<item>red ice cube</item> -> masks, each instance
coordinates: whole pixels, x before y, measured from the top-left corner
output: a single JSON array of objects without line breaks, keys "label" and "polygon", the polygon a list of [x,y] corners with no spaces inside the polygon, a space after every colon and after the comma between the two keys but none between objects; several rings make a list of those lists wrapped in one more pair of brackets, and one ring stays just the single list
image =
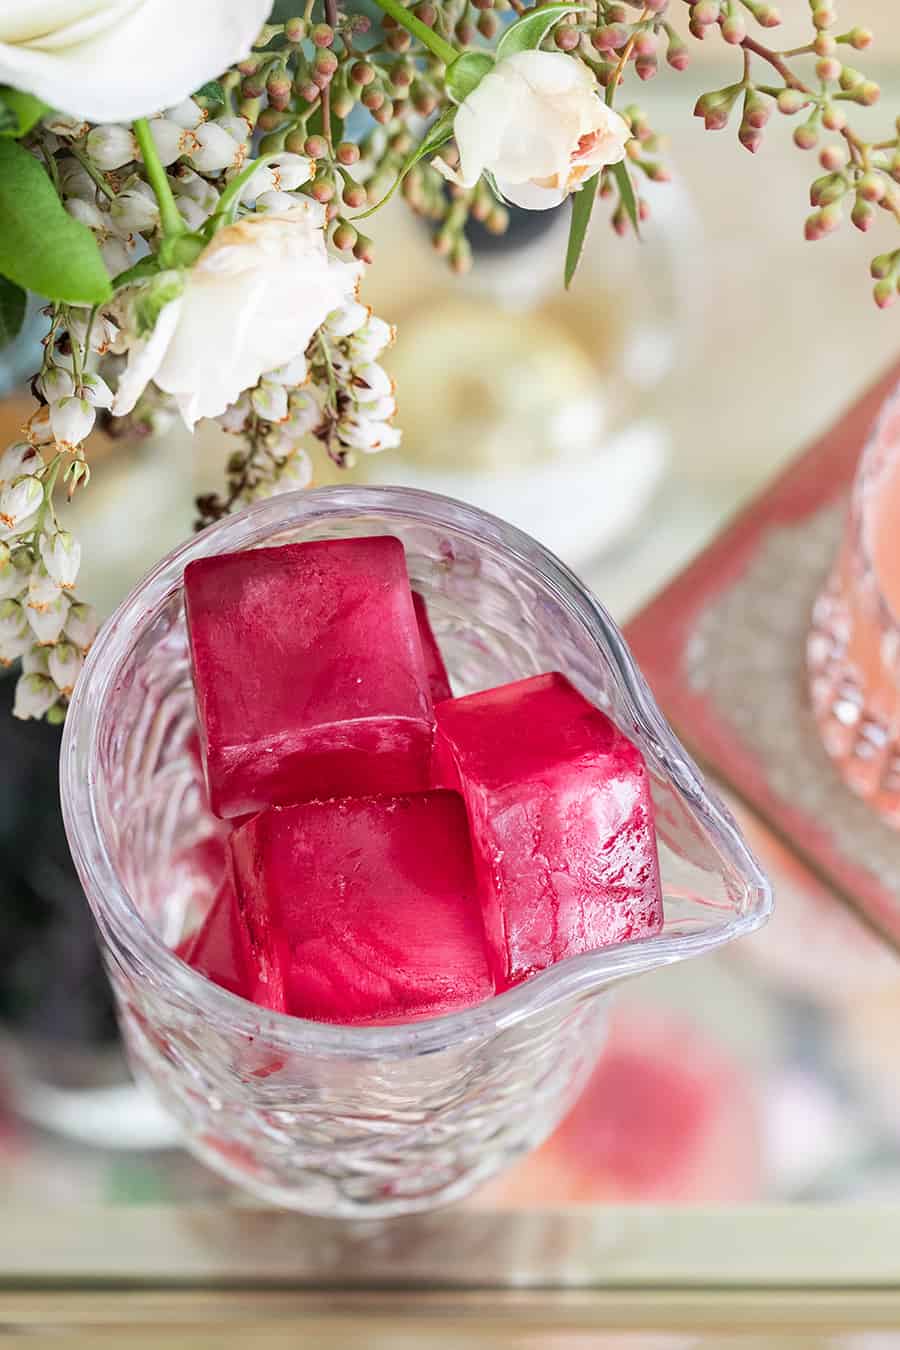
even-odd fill
[{"label": "red ice cube", "polygon": [[494,993],[482,918],[477,898],[464,805],[456,793],[431,792],[418,795],[311,802],[261,813],[232,834],[231,847],[238,898],[269,984],[284,987],[288,1013],[323,1021],[348,1024],[398,1022],[455,1011]]},{"label": "red ice cube", "polygon": [[283,989],[275,982],[261,980],[260,962],[252,944],[249,932],[238,905],[234,887],[229,877],[223,882],[200,929],[178,948],[177,954],[188,964],[219,986],[258,1004],[284,1011]]},{"label": "red ice cube", "polygon": [[449,677],[440,648],[432,630],[425,600],[419,593],[413,591],[413,602],[422,645],[426,674],[432,699],[434,703],[453,697]]},{"label": "red ice cube", "polygon": [[204,763],[212,811],[225,818],[316,797],[418,791],[428,786],[428,766],[433,736],[433,711],[401,542],[385,536],[309,542],[208,557],[192,562],[185,570],[185,598]]},{"label": "red ice cube", "polygon": [[663,918],[652,804],[646,767],[641,754],[604,714],[582,697],[561,674],[546,674],[439,704],[436,709],[437,727],[434,779],[438,785],[458,789],[465,797],[482,902],[498,988],[517,982],[563,958],[658,931]]}]

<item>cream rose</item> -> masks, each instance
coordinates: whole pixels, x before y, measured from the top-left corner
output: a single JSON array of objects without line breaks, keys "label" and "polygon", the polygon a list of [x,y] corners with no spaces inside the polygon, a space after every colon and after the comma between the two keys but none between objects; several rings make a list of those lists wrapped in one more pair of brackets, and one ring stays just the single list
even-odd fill
[{"label": "cream rose", "polygon": [[315,331],[329,314],[354,294],[362,265],[331,258],[326,251],[321,208],[309,201],[289,211],[247,217],[219,231],[186,274],[183,292],[161,309],[152,333],[146,338],[131,337],[128,346],[128,361],[112,403],[115,416],[129,413],[150,381],[174,398],[189,429],[202,417],[218,417],[264,374],[302,356]]},{"label": "cream rose", "polygon": [[77,117],[99,122],[129,120],[180,102],[183,98],[246,54],[270,11],[272,0],[2,0],[0,7],[0,82],[34,94],[53,108]]},{"label": "cream rose", "polygon": [[517,206],[544,210],[558,205],[601,167],[622,161],[630,132],[623,118],[606,106],[598,94],[595,78],[583,63],[569,55],[532,50],[501,58],[460,106],[455,118],[454,134],[461,159],[458,174],[436,161],[447,178],[471,188],[485,171],[491,173],[504,197]]}]

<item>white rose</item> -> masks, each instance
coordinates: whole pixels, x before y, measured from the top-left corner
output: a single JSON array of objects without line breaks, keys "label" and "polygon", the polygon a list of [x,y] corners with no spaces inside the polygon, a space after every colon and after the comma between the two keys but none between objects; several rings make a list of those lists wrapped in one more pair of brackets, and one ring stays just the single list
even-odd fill
[{"label": "white rose", "polygon": [[471,188],[485,171],[492,173],[503,196],[517,206],[543,210],[558,205],[601,167],[622,161],[631,132],[623,119],[600,99],[594,77],[585,65],[568,54],[526,50],[500,60],[459,107],[454,124],[454,134],[460,156],[460,170],[455,174],[440,160],[434,162],[447,178]]},{"label": "white rose", "polygon": [[183,292],[164,306],[149,337],[130,341],[128,366],[120,378],[112,410],[118,417],[131,411],[150,381],[173,397],[189,429],[199,418],[219,416],[247,390],[255,387],[261,375],[301,355],[326,316],[353,294],[362,267],[328,257],[320,212],[313,203],[300,203],[289,212],[247,217],[219,231],[186,274]]},{"label": "white rose", "polygon": [[96,122],[129,120],[177,103],[246,54],[271,10],[272,0],[124,0],[5,0],[0,7],[0,82],[31,92],[57,110]]}]

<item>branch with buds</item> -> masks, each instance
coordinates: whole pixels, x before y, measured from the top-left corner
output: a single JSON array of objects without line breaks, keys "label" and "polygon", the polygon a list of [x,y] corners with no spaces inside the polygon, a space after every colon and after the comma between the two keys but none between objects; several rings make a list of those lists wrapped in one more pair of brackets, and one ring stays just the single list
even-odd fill
[{"label": "branch with buds", "polygon": [[[225,487],[197,500],[200,527],[255,499],[310,483],[316,446],[339,465],[399,444],[393,386],[379,361],[394,331],[364,305],[358,292],[375,250],[364,224],[396,191],[430,225],[435,249],[456,273],[471,267],[470,222],[501,234],[511,208],[548,209],[573,196],[565,278],[572,285],[595,202],[606,200],[615,232],[638,231],[649,210],[640,183],[665,181],[664,143],[626,87],[688,64],[688,39],[722,39],[740,58],[734,83],[702,95],[694,111],[712,131],[736,122],[740,144],[756,153],[775,109],[799,120],[793,137],[800,150],[814,149],[827,131],[805,235],[818,240],[849,219],[868,231],[879,210],[900,221],[900,123],[881,139],[867,139],[851,117],[878,101],[879,87],[846,60],[872,42],[863,27],[839,32],[833,0],[809,0],[810,41],[789,51],[764,43],[781,19],[766,0],[607,0],[527,6],[520,0],[376,0],[380,23],[335,0],[308,0],[302,15],[270,15],[271,0],[210,0],[186,6],[177,44],[152,19],[163,0],[132,6],[97,0],[88,31],[79,23],[81,0],[59,0],[38,34],[0,13],[0,339],[10,340],[22,325],[27,290],[49,301],[43,362],[32,383],[36,406],[19,440],[0,456],[0,662],[22,661],[16,714],[60,720],[97,622],[73,594],[81,548],[58,521],[56,496],[83,490],[91,478],[85,443],[98,417],[113,434],[148,434],[180,414],[187,425],[213,418],[240,440],[227,462]],[[900,289],[899,248],[873,261],[876,303],[890,306]]]}]

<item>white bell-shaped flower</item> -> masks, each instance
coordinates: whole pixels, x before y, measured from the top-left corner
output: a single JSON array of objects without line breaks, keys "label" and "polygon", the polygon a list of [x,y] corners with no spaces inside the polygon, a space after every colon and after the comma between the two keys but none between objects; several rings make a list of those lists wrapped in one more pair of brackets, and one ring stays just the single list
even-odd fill
[{"label": "white bell-shaped flower", "polygon": [[138,155],[137,143],[131,130],[127,127],[114,124],[95,126],[88,135],[86,145],[87,153],[98,168],[104,171],[115,170],[135,160]]},{"label": "white bell-shaped flower", "polygon": [[290,152],[283,152],[272,164],[276,179],[276,189],[286,192],[294,191],[311,180],[315,172],[313,163],[308,157]]},{"label": "white bell-shaped flower", "polygon": [[9,666],[18,659],[25,660],[33,640],[33,638],[26,625],[26,630],[20,635],[14,638],[0,639],[0,665]]},{"label": "white bell-shaped flower", "polygon": [[27,630],[27,616],[24,607],[18,599],[9,598],[0,602],[0,641],[9,641],[19,637]]},{"label": "white bell-shaped flower", "polygon": [[189,97],[184,99],[176,105],[166,109],[164,115],[166,119],[175,123],[185,129],[194,129],[207,119],[207,114],[195,100]]},{"label": "white bell-shaped flower", "polygon": [[210,122],[198,127],[193,134],[196,145],[189,153],[193,167],[201,173],[217,173],[229,168],[238,168],[242,165],[246,155],[246,144],[242,141],[238,141],[216,122]]},{"label": "white bell-shaped flower", "polygon": [[355,400],[362,404],[374,403],[378,399],[391,396],[394,388],[393,382],[382,366],[372,362],[355,367],[352,382],[352,393]]},{"label": "white bell-shaped flower", "polygon": [[56,443],[59,447],[71,453],[79,447],[92,430],[95,422],[96,414],[91,402],[85,397],[68,396],[50,405],[50,420]]},{"label": "white bell-shaped flower", "polygon": [[189,229],[196,232],[209,218],[209,213],[198,201],[182,195],[178,200],[178,207],[180,215]]},{"label": "white bell-shaped flower", "polygon": [[39,546],[42,559],[48,573],[58,586],[64,589],[71,589],[74,585],[80,568],[81,554],[81,547],[78,539],[65,529],[41,535]]},{"label": "white bell-shaped flower", "polygon": [[254,411],[261,417],[271,422],[279,423],[288,419],[288,400],[287,391],[284,385],[263,380],[251,391],[250,400]]},{"label": "white bell-shaped flower", "polygon": [[40,467],[42,462],[36,450],[28,442],[20,441],[13,443],[6,448],[0,456],[0,484],[9,482],[25,474],[32,473]]},{"label": "white bell-shaped flower", "polygon": [[279,213],[291,209],[296,203],[296,198],[287,192],[271,189],[261,193],[255,200],[255,211],[260,214],[271,213]]},{"label": "white bell-shaped flower", "polygon": [[96,612],[92,606],[84,603],[74,603],[69,610],[65,626],[66,637],[82,649],[87,649],[93,641],[98,629],[98,621]]},{"label": "white bell-shaped flower", "polygon": [[248,418],[252,410],[249,397],[245,392],[236,402],[232,404],[216,419],[223,429],[231,433],[240,433],[245,429]]},{"label": "white bell-shaped flower", "polygon": [[236,141],[240,144],[249,145],[252,135],[252,127],[247,118],[239,115],[225,115],[215,119],[215,125],[223,129]]},{"label": "white bell-shaped flower", "polygon": [[117,231],[125,235],[153,230],[158,225],[160,216],[158,205],[151,192],[149,196],[136,186],[119,193],[110,206],[110,221]]},{"label": "white bell-shaped flower", "polygon": [[102,377],[92,372],[84,372],[82,379],[82,395],[93,408],[107,409],[111,406],[113,398],[112,390]]},{"label": "white bell-shaped flower", "polygon": [[28,608],[40,611],[47,610],[60,596],[60,587],[56,580],[50,575],[44,563],[39,561],[32,569],[29,578],[27,604]]},{"label": "white bell-shaped flower", "polygon": [[124,238],[112,237],[100,242],[100,251],[108,273],[114,279],[131,266],[132,262],[128,244]]},{"label": "white bell-shaped flower", "polygon": [[19,569],[12,558],[8,557],[0,563],[0,600],[19,597],[26,588],[28,583],[28,574]]},{"label": "white bell-shaped flower", "polygon": [[336,338],[344,338],[356,333],[363,329],[372,314],[370,308],[353,299],[328,316],[324,326],[328,334]]},{"label": "white bell-shaped flower", "polygon": [[79,648],[73,644],[64,641],[56,644],[49,650],[48,657],[49,674],[61,692],[67,695],[71,693],[83,665],[84,657]]},{"label": "white bell-shaped flower", "polygon": [[305,355],[300,354],[283,365],[263,375],[264,380],[281,384],[287,387],[299,386],[305,381],[307,373],[307,364]]},{"label": "white bell-shaped flower", "polygon": [[38,382],[41,391],[48,402],[52,403],[73,394],[74,390],[74,380],[70,371],[60,366],[52,365],[44,370]]},{"label": "white bell-shaped flower", "polygon": [[61,593],[54,602],[42,610],[38,610],[30,606],[27,607],[27,621],[39,643],[46,644],[55,643],[60,637],[67,620],[71,602],[65,594]]},{"label": "white bell-shaped flower", "polygon": [[98,190],[96,184],[82,164],[72,156],[63,156],[57,163],[57,172],[61,193],[64,198],[77,198],[89,202],[95,202]]},{"label": "white bell-shaped flower", "polygon": [[22,669],[23,673],[30,674],[34,673],[43,674],[49,674],[48,649],[33,642],[32,634],[28,633],[28,640],[31,644],[21,658]]},{"label": "white bell-shaped flower", "polygon": [[41,481],[33,475],[27,475],[8,483],[0,492],[0,522],[10,530],[20,529],[24,522],[34,515],[43,502],[44,490]]},{"label": "white bell-shaped flower", "polygon": [[181,127],[176,123],[160,117],[152,119],[148,125],[160,162],[165,166],[171,164],[182,155],[189,156],[194,153],[198,145],[197,135],[192,131]]},{"label": "white bell-shaped flower", "polygon": [[23,720],[43,717],[56,702],[59,696],[59,691],[55,683],[49,676],[37,673],[19,675],[16,685],[13,708],[13,716]]}]

